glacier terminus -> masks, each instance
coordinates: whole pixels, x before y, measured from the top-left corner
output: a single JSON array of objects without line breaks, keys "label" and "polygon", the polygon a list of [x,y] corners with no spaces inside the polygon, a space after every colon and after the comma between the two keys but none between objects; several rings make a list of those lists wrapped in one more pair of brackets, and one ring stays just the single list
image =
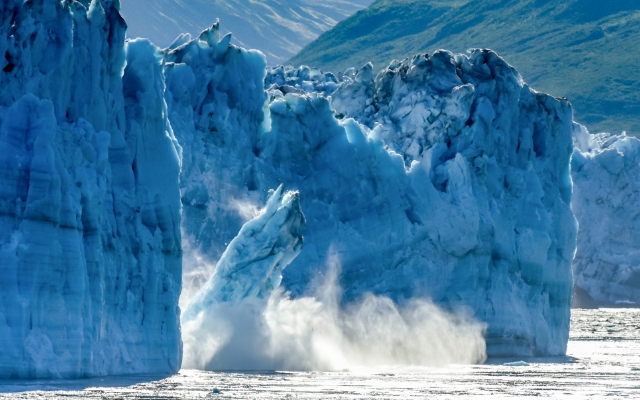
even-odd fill
[{"label": "glacier terminus", "polygon": [[[531,89],[516,70],[492,50],[475,49],[464,55],[442,50],[392,62],[377,74],[372,64],[334,74],[306,66],[269,68],[263,53],[234,46],[216,23],[196,37],[184,33],[164,50],[144,39],[125,40],[126,24],[119,14],[119,0],[5,0],[0,6],[0,108],[0,338],[0,378],[69,378],[147,373],[175,373],[182,367],[183,349],[199,344],[182,335],[185,327],[218,305],[278,299],[289,305],[301,300],[321,309],[318,282],[333,282],[331,310],[342,319],[351,319],[367,307],[389,316],[416,338],[428,316],[465,316],[447,327],[468,327],[481,352],[462,360],[477,362],[489,357],[563,356],[567,352],[574,281],[601,306],[638,303],[640,249],[637,237],[640,141],[627,135],[591,134],[573,120],[570,102]],[[337,323],[347,343],[360,330]],[[383,348],[390,342],[372,334],[369,340]]]}]

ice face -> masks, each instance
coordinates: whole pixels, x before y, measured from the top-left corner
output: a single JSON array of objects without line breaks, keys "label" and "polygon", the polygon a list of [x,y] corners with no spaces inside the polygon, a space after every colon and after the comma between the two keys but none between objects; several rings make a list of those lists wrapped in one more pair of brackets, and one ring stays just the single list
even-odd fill
[{"label": "ice face", "polygon": [[572,160],[572,175],[574,183],[574,194],[572,202],[572,208],[579,222],[578,248],[573,265],[576,284],[585,291],[601,306],[637,306],[640,302],[640,211],[637,206],[640,202],[640,140],[623,134],[619,135],[604,134],[590,135],[584,126],[574,124],[574,138],[575,148]]},{"label": "ice face", "polygon": [[394,63],[375,78],[370,65],[336,78],[341,84],[330,100],[314,91],[333,79],[309,68],[269,70],[267,96],[261,83],[265,77],[264,60],[259,53],[239,49],[218,38],[216,26],[196,40],[166,51],[167,104],[174,129],[185,153],[182,175],[183,230],[199,246],[197,250],[214,263],[249,216],[247,212],[264,201],[267,189],[281,185],[298,190],[307,221],[304,249],[283,274],[283,286],[295,296],[305,295],[313,278],[323,274],[329,252],[337,254],[343,264],[339,280],[346,303],[368,292],[387,295],[400,302],[413,297],[429,297],[444,307],[470,307],[475,317],[488,324],[487,341],[489,355],[555,355],[566,353],[572,283],[571,262],[575,251],[576,225],[570,206],[571,109],[568,103],[531,90],[505,61],[491,51],[475,51],[468,57],[442,52]]},{"label": "ice face", "polygon": [[181,361],[178,299],[181,285],[181,256],[179,176],[179,148],[166,118],[162,72],[156,48],[143,41],[129,43],[125,70],[124,23],[118,13],[118,1],[66,2],[48,0],[24,3],[10,0],[0,4],[0,51],[4,56],[0,62],[0,218],[0,336],[0,376],[25,378],[85,376],[177,371]]},{"label": "ice face", "polygon": [[[413,210],[429,238],[421,243],[417,253],[428,259],[423,250],[431,245],[444,262],[427,262],[439,266],[432,270],[430,293],[438,302],[449,302],[454,294],[476,310],[476,315],[489,324],[487,340],[489,354],[528,352],[557,355],[563,352],[569,316],[567,306],[571,291],[571,274],[568,269],[575,250],[576,225],[569,207],[571,191],[568,163],[570,152],[571,111],[567,103],[533,91],[523,84],[519,75],[493,52],[476,50],[467,57],[440,52],[394,63],[373,79],[371,64],[361,68],[351,83],[343,84],[331,98],[331,105],[337,114],[355,118],[372,129],[369,136],[380,138],[387,149],[401,155],[410,176],[416,174],[411,186],[420,194],[418,202],[426,205],[425,211]],[[526,309],[526,319],[517,318],[518,309]],[[526,293],[535,294],[535,303],[526,297]],[[437,282],[432,275],[445,278]],[[504,339],[512,333],[518,338]]]}]

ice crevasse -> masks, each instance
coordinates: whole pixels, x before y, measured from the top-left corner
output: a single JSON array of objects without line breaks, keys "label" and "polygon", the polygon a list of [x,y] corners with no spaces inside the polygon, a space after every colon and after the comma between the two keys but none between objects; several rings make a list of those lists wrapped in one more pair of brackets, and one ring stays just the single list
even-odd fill
[{"label": "ice crevasse", "polygon": [[166,116],[162,70],[155,48],[147,41],[130,42],[125,52],[125,23],[119,15],[119,1],[30,1],[5,0],[0,3],[0,117],[0,351],[0,378],[61,378],[155,372],[167,373],[179,370],[181,358],[178,300],[181,286],[181,251],[179,172],[179,149]]},{"label": "ice crevasse", "polygon": [[337,255],[341,264],[340,283],[345,303],[369,292],[390,297],[399,303],[415,297],[428,297],[444,308],[466,308],[487,325],[486,335],[488,355],[564,355],[568,338],[572,286],[571,263],[576,247],[576,223],[570,207],[572,189],[569,162],[572,152],[572,115],[569,102],[530,90],[515,70],[492,51],[477,50],[466,56],[441,51],[393,63],[375,77],[371,64],[338,77],[305,67],[293,72],[285,67],[265,72],[265,60],[259,52],[244,50],[229,44],[229,36],[220,39],[216,25],[193,40],[185,34],[165,51],[166,99],[170,120],[184,153],[180,184],[184,209],[182,224],[185,238],[205,261],[215,262],[243,225],[265,201],[268,188],[297,189],[307,222],[304,248],[283,273],[282,284],[293,296],[304,295],[317,277],[325,273],[328,253]]}]

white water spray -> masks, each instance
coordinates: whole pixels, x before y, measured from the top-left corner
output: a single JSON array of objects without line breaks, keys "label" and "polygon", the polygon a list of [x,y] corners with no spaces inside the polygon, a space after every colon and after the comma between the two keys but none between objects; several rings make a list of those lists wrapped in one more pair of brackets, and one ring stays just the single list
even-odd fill
[{"label": "white water spray", "polygon": [[218,303],[183,325],[184,357],[184,368],[215,370],[336,370],[387,365],[444,366],[450,364],[466,364],[482,362],[486,357],[486,348],[483,336],[484,325],[475,321],[464,312],[447,312],[425,299],[413,299],[402,305],[397,305],[389,298],[367,294],[358,301],[345,306],[340,304],[341,290],[337,283],[339,264],[335,257],[330,257],[327,277],[312,296],[293,299],[280,288],[267,299],[248,298],[236,303]]}]

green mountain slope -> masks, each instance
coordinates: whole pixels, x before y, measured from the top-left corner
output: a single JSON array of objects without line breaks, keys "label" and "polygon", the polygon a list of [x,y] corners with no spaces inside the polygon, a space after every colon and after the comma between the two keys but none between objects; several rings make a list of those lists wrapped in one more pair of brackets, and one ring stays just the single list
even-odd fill
[{"label": "green mountain slope", "polygon": [[296,65],[307,64],[331,71],[341,71],[349,67],[358,67],[371,60],[377,69],[383,69],[392,59],[402,59],[417,53],[431,53],[438,49],[447,49],[460,54],[471,48],[493,48],[519,71],[525,80],[535,89],[569,99],[574,106],[576,120],[586,124],[591,131],[626,131],[631,134],[640,134],[640,0],[378,0],[369,7],[348,18],[307,46],[290,61]]}]

